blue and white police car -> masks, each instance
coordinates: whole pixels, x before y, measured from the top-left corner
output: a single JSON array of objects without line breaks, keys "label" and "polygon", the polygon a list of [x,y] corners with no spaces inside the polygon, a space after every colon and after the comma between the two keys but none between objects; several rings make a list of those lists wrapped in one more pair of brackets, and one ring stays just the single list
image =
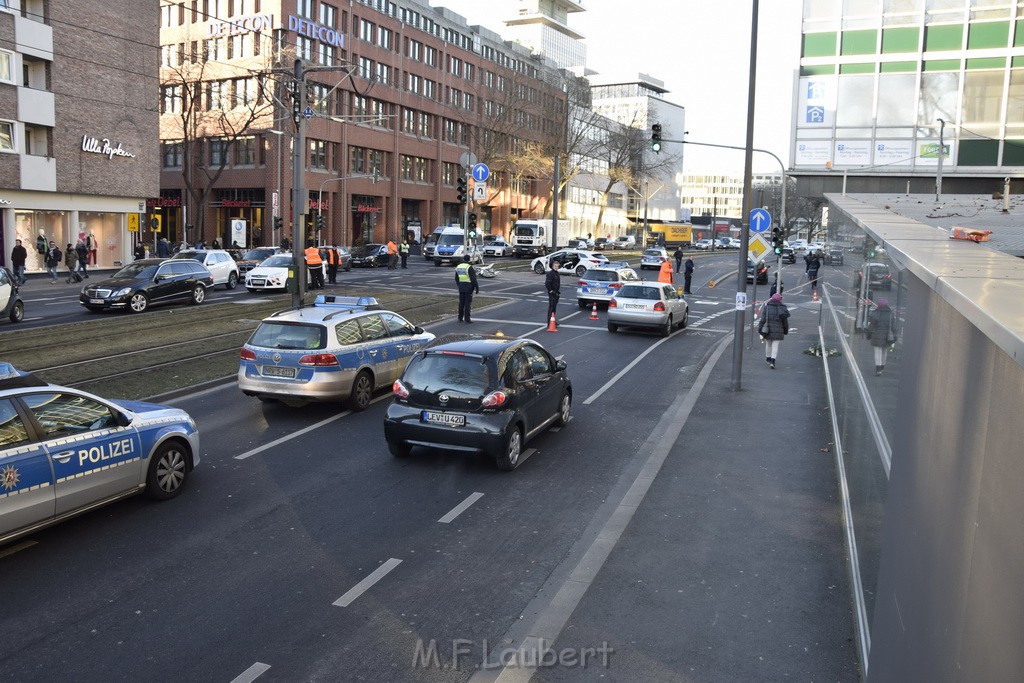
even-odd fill
[{"label": "blue and white police car", "polygon": [[412,356],[436,338],[396,313],[381,309],[375,298],[320,295],[311,306],[280,312],[265,318],[241,350],[238,377],[239,388],[245,395],[258,397],[262,401],[279,401],[291,406],[299,406],[314,401],[346,401],[352,410],[361,411],[369,405],[375,391],[390,386],[401,375]]},{"label": "blue and white police car", "polygon": [[88,393],[47,383],[6,363],[0,363],[0,545],[115,500],[143,492],[155,499],[164,500],[178,496],[199,460],[199,437],[194,420],[180,409],[136,401],[107,400]]}]

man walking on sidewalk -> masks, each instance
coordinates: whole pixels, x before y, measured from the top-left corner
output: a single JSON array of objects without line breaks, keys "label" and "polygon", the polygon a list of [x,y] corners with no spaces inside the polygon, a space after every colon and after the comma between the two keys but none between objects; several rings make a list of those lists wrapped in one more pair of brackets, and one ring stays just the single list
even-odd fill
[{"label": "man walking on sidewalk", "polygon": [[15,276],[18,286],[23,286],[25,283],[25,271],[27,255],[27,251],[23,245],[21,240],[17,239],[11,254],[11,261]]},{"label": "man walking on sidewalk", "polygon": [[48,244],[49,248],[46,253],[44,262],[51,279],[51,284],[57,284],[57,270],[63,257],[61,250],[57,247],[54,241],[50,240]]},{"label": "man walking on sidewalk", "polygon": [[556,260],[551,262],[550,267],[545,277],[545,286],[548,294],[549,302],[547,320],[550,321],[551,317],[556,315],[557,304],[560,298],[560,269],[561,263]]},{"label": "man walking on sidewalk", "polygon": [[78,269],[84,279],[89,277],[87,268],[90,252],[85,241],[80,239],[75,247],[75,251],[77,255],[78,265]]}]

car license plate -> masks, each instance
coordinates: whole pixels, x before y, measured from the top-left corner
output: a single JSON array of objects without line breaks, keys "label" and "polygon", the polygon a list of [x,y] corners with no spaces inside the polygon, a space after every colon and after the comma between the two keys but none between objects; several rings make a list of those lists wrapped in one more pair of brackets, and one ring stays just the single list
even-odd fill
[{"label": "car license plate", "polygon": [[91,304],[104,304],[106,300],[102,299],[90,299],[89,302]]},{"label": "car license plate", "polygon": [[430,411],[422,411],[421,420],[431,424],[437,424],[455,427],[464,426],[465,422],[465,416],[460,414],[441,413]]},{"label": "car license plate", "polygon": [[296,376],[296,372],[294,368],[273,366],[264,366],[262,369],[263,376],[287,378],[293,378]]},{"label": "car license plate", "polygon": [[646,306],[642,304],[625,304],[623,307],[626,309],[637,309],[642,310],[646,309]]}]

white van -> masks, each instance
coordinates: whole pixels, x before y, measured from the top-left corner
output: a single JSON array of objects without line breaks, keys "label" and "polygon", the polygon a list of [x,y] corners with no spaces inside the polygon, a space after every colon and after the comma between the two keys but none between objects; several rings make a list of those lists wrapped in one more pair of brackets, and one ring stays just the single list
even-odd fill
[{"label": "white van", "polygon": [[462,227],[448,227],[441,229],[436,241],[433,258],[435,266],[448,265],[455,265],[463,260],[464,254],[470,254],[470,263],[482,264],[482,249],[475,245],[466,246],[464,242],[464,233]]},{"label": "white van", "polygon": [[434,259],[436,245],[441,234],[446,230],[455,228],[461,231],[461,226],[449,225],[451,226],[441,226],[435,227],[433,231],[430,235],[424,242],[422,248],[422,254],[426,260],[431,261]]}]

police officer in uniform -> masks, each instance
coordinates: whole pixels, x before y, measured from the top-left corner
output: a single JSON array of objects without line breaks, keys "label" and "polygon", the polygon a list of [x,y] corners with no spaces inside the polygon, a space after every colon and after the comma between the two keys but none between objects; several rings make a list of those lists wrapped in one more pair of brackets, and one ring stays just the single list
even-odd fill
[{"label": "police officer in uniform", "polygon": [[407,261],[410,251],[410,241],[408,237],[407,239],[400,244],[399,249],[400,256],[401,260],[401,269],[407,269]]},{"label": "police officer in uniform", "polygon": [[318,248],[314,246],[306,248],[304,254],[305,260],[309,273],[309,289],[324,289],[323,270],[323,262]]},{"label": "police officer in uniform", "polygon": [[470,257],[467,253],[463,258],[463,262],[457,265],[455,271],[455,277],[459,292],[459,299],[458,318],[460,322],[471,323],[471,305],[473,293],[479,293],[479,289],[476,272],[470,263]]}]

